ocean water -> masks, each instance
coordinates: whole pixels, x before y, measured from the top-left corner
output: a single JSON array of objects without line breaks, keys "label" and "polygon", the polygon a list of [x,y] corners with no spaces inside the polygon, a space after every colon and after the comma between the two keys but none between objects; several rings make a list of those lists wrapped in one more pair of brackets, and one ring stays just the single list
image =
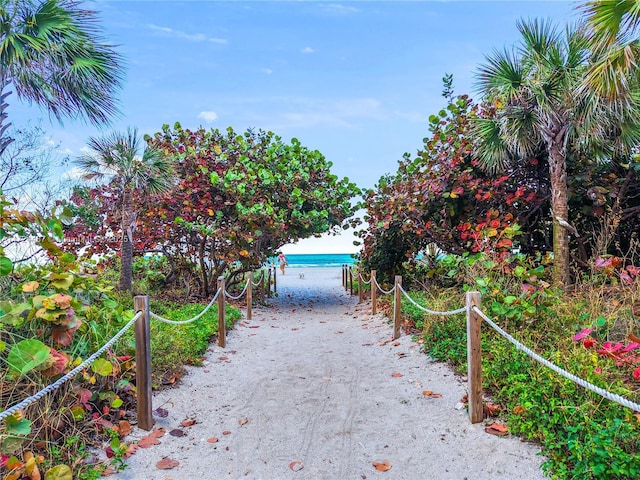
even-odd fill
[{"label": "ocean water", "polygon": [[[289,268],[322,268],[332,267],[340,268],[343,264],[351,265],[355,263],[355,260],[351,254],[291,254],[286,255]],[[277,265],[278,264],[277,259],[273,259],[272,262]]]}]

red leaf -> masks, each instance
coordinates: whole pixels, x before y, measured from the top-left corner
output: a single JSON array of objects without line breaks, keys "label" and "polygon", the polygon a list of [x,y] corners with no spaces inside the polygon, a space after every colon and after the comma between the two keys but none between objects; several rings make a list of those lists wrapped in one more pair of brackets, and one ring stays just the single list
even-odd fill
[{"label": "red leaf", "polygon": [[381,472],[387,471],[391,469],[391,465],[389,461],[386,460],[382,462],[375,462],[377,461],[372,462],[372,464],[378,472],[379,471],[383,471]]},{"label": "red leaf", "polygon": [[166,457],[156,463],[156,467],[159,469],[172,469],[181,464],[176,460],[171,459],[168,457]]},{"label": "red leaf", "polygon": [[398,372],[394,372],[396,373],[392,373],[391,376],[396,378],[403,377],[403,374],[402,374]]},{"label": "red leaf", "polygon": [[292,471],[296,472],[302,470],[304,467],[303,463],[299,461],[295,461],[290,463],[289,467]]}]

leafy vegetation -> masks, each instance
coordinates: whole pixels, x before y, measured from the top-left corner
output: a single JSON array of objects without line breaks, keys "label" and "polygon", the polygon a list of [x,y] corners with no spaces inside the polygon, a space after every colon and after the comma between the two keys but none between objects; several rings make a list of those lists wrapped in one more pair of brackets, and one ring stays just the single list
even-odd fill
[{"label": "leafy vegetation", "polygon": [[[640,375],[637,330],[640,283],[634,275],[632,283],[620,283],[620,266],[614,269],[609,261],[593,272],[601,286],[604,279],[617,285],[594,287],[594,278],[575,287],[570,294],[549,288],[549,270],[530,264],[523,255],[510,256],[499,263],[482,254],[461,257],[449,256],[439,258],[434,267],[440,274],[424,269],[420,275],[430,284],[429,290],[412,295],[415,300],[431,309],[444,310],[455,309],[464,303],[459,290],[477,290],[482,292],[482,309],[497,320],[498,324],[534,351],[565,369],[602,388],[636,402],[640,401]],[[576,385],[530,359],[485,324],[482,335],[483,387],[496,403],[491,405],[507,420],[510,432],[540,443],[547,458],[543,468],[554,478],[606,478],[627,479],[636,478],[640,472],[640,454],[637,440],[640,429],[640,420],[635,412]],[[402,310],[408,321],[419,328],[426,353],[437,359],[449,362],[461,373],[466,373],[466,324],[461,315],[442,317],[424,314],[408,302],[403,302]],[[458,284],[450,288],[452,279]]]}]

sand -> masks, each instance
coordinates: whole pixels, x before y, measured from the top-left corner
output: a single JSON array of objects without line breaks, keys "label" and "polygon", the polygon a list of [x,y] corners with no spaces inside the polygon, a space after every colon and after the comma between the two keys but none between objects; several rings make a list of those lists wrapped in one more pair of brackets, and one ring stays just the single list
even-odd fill
[{"label": "sand", "polygon": [[[460,408],[460,401],[466,392],[466,383],[447,366],[430,360],[410,336],[403,335],[396,344],[389,341],[393,328],[382,314],[372,316],[369,302],[358,306],[358,298],[349,296],[341,286],[341,269],[290,269],[285,276],[278,275],[278,296],[266,307],[254,308],[253,320],[243,320],[228,334],[226,349],[211,345],[203,366],[190,368],[178,387],[154,394],[154,406],[168,410],[165,418],[155,415],[156,426],[167,429],[159,444],[137,451],[128,461],[128,468],[114,477],[125,480],[249,479],[253,480],[306,479],[505,479],[542,479],[540,448],[513,437],[499,437],[485,433],[483,424],[471,425],[465,408]],[[170,470],[160,470],[156,464],[165,457],[180,463]],[[389,462],[390,470],[377,471],[372,462]],[[140,439],[148,433],[134,428],[131,438]],[[196,421],[191,427],[180,426],[186,418]],[[168,433],[175,428],[185,434],[179,438]],[[424,396],[423,391],[438,393],[441,397]]]}]

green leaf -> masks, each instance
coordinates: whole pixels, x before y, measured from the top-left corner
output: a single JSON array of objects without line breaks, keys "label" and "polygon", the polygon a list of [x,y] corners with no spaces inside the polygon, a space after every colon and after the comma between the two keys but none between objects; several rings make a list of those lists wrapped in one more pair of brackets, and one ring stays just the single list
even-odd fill
[{"label": "green leaf", "polygon": [[58,465],[48,470],[45,474],[45,480],[73,480],[72,473],[71,469],[66,465]]},{"label": "green leaf", "polygon": [[51,274],[49,277],[53,286],[60,289],[66,290],[72,285],[75,278],[73,274]]},{"label": "green leaf", "polygon": [[107,360],[103,358],[99,358],[93,362],[92,367],[93,371],[97,374],[103,376],[107,376],[111,374],[113,370],[113,365]]},{"label": "green leaf", "polygon": [[19,342],[13,345],[7,357],[7,363],[15,370],[23,374],[25,374],[45,362],[50,355],[50,349],[40,341],[35,339],[27,339]]},{"label": "green leaf", "polygon": [[17,435],[23,435],[25,436],[31,434],[31,421],[27,419],[23,418],[20,420],[16,420],[14,416],[10,416],[5,419],[6,432],[10,434]]},{"label": "green leaf", "polygon": [[0,276],[5,276],[12,272],[13,269],[13,265],[11,260],[7,257],[2,256],[1,258],[0,256]]}]

